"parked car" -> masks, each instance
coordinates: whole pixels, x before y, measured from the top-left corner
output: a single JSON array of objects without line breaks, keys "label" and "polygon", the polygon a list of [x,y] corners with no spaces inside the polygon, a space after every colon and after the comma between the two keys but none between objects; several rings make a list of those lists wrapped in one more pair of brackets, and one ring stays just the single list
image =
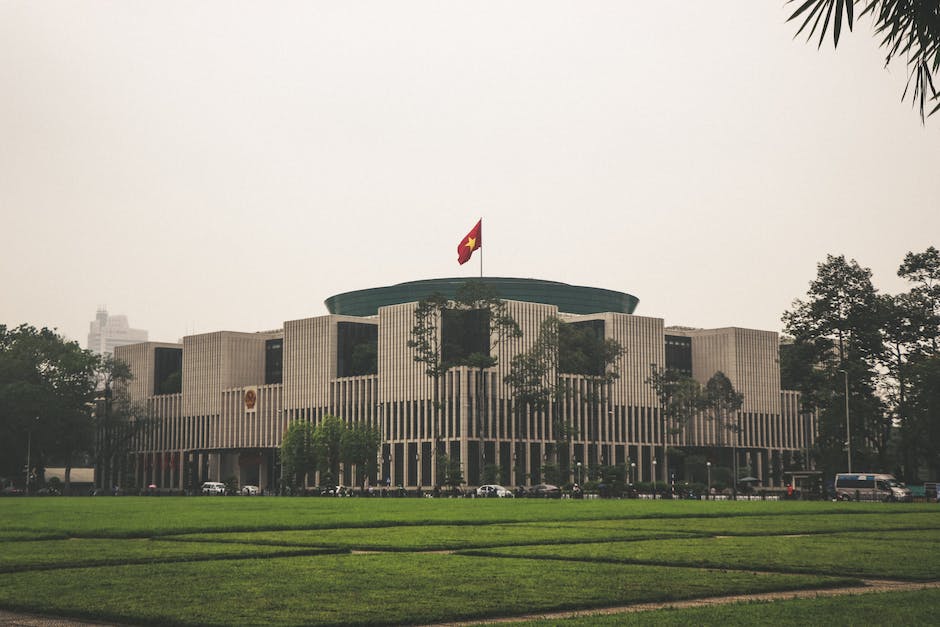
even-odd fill
[{"label": "parked car", "polygon": [[16,486],[11,484],[4,487],[0,490],[0,496],[20,496],[24,495],[24,491],[20,488]]},{"label": "parked car", "polygon": [[478,497],[493,498],[511,498],[515,495],[510,490],[500,485],[490,484],[484,485],[477,488],[476,493]]},{"label": "parked car", "polygon": [[226,492],[226,487],[224,483],[218,482],[204,482],[201,487],[202,495],[217,495],[224,496]]},{"label": "parked car", "polygon": [[241,489],[241,495],[247,496],[260,495],[261,491],[259,487],[255,485],[244,485]]},{"label": "parked car", "polygon": [[561,491],[559,487],[551,484],[537,484],[528,489],[527,493],[527,497],[534,498],[561,498]]}]

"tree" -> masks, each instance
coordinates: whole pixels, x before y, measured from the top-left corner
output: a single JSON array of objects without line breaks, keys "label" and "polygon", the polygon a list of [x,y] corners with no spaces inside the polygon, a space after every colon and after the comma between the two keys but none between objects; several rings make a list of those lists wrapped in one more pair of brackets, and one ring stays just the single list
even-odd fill
[{"label": "tree", "polygon": [[741,430],[738,418],[739,412],[743,404],[744,397],[734,389],[733,384],[723,372],[718,371],[706,383],[704,393],[703,406],[709,413],[711,419],[715,421],[719,438],[719,445],[724,447],[724,435],[726,431],[731,434],[732,454],[733,489],[736,493],[737,488],[736,484],[738,476],[737,463],[737,447],[738,435]]},{"label": "tree", "polygon": [[[453,300],[437,293],[419,301],[415,311],[415,322],[407,345],[414,350],[414,361],[425,365],[425,372],[433,381],[433,407],[435,412],[433,430],[438,452],[442,452],[442,444],[439,440],[441,417],[440,380],[449,369],[456,366],[467,366],[478,370],[474,389],[477,431],[480,436],[480,455],[482,461],[483,449],[483,435],[481,414],[482,382],[484,371],[499,364],[496,349],[505,338],[521,337],[521,330],[492,286],[480,281],[472,280],[459,287]],[[444,333],[444,325],[448,320],[458,330]],[[480,331],[484,337],[466,339],[466,334]]]},{"label": "tree", "polygon": [[90,452],[93,446],[92,402],[95,394],[96,374],[101,363],[96,355],[79,347],[77,343],[66,341],[53,330],[22,325],[12,329],[0,324],[0,409],[3,413],[0,428],[0,472],[14,476],[20,475],[29,455],[33,469],[44,467],[49,460],[66,466],[67,489],[71,465],[79,454]]},{"label": "tree", "polygon": [[451,488],[454,493],[458,492],[459,486],[465,481],[462,473],[460,461],[444,453],[438,453],[439,465],[444,468],[443,479],[443,484]]},{"label": "tree", "polygon": [[937,409],[935,390],[938,379],[938,339],[940,335],[940,252],[932,246],[922,253],[908,253],[898,271],[898,275],[912,284],[909,292],[886,298],[884,338],[887,349],[884,364],[887,374],[888,400],[899,428],[899,451],[902,464],[902,475],[909,480],[916,480],[920,465],[925,462],[935,475],[940,471],[940,444],[937,424],[940,420]]},{"label": "tree", "polygon": [[312,439],[319,470],[321,474],[321,483],[332,487],[338,479],[342,453],[341,449],[343,434],[346,430],[346,426],[342,419],[332,416],[324,416],[323,420],[314,428]]},{"label": "tree", "polygon": [[98,376],[99,386],[93,412],[95,445],[94,456],[98,487],[118,485],[125,489],[134,487],[129,477],[132,473],[132,457],[141,439],[153,425],[145,405],[132,403],[127,387],[133,376],[127,364],[108,355],[102,358]]},{"label": "tree", "polygon": [[607,411],[607,395],[611,384],[619,378],[619,359],[623,352],[623,348],[616,340],[605,338],[602,324],[588,323],[568,323],[558,325],[558,372],[582,376],[587,383],[586,393],[582,395],[581,401],[588,405],[591,419],[588,423],[587,439],[594,442],[595,452],[594,468],[607,464],[610,460],[604,459],[599,445],[600,431],[600,413]]},{"label": "tree", "polygon": [[928,101],[939,101],[926,115],[932,115],[940,109],[940,97],[932,79],[940,68],[940,3],[936,0],[864,0],[864,4],[858,0],[799,0],[800,4],[787,21],[803,18],[797,35],[808,29],[807,40],[811,39],[818,30],[820,48],[831,24],[834,48],[838,46],[844,18],[849,30],[853,29],[856,3],[864,5],[860,15],[869,15],[874,23],[874,34],[881,39],[880,45],[886,52],[886,67],[897,55],[906,57],[909,78],[902,96],[904,100],[910,90],[913,104],[918,109],[923,122]]},{"label": "tree", "polygon": [[357,469],[360,488],[364,489],[366,480],[376,474],[376,460],[379,447],[381,443],[381,435],[378,429],[363,423],[357,423],[343,430],[341,437],[341,457],[347,469],[354,465]]},{"label": "tree", "polygon": [[565,374],[582,375],[588,384],[587,390],[580,400],[591,408],[591,432],[586,436],[596,442],[598,437],[598,410],[605,405],[605,394],[611,383],[619,377],[618,363],[624,348],[615,340],[607,339],[594,327],[564,322],[552,315],[540,324],[538,336],[530,349],[513,357],[509,373],[503,379],[511,388],[519,427],[527,412],[539,412],[551,409],[553,431],[556,443],[554,448],[559,474],[563,477],[570,478],[570,465],[566,455],[574,433],[572,425],[558,408],[557,401],[563,397],[575,395],[575,391],[564,384],[560,375]]},{"label": "tree", "polygon": [[705,400],[701,386],[694,378],[677,370],[669,368],[659,369],[656,364],[651,364],[651,373],[645,382],[652,387],[660,402],[660,410],[663,421],[664,430],[663,445],[663,460],[668,460],[666,449],[666,433],[674,434],[681,433],[691,422],[695,415],[705,407]]},{"label": "tree", "polygon": [[282,470],[285,484],[281,486],[282,491],[289,486],[292,491],[303,486],[305,476],[316,471],[316,455],[314,443],[314,429],[309,423],[302,421],[294,421],[289,426],[283,437],[280,452]]},{"label": "tree", "polygon": [[[844,256],[827,255],[826,261],[817,265],[817,278],[812,282],[806,299],[794,301],[792,309],[783,315],[785,331],[795,338],[791,356],[799,356],[804,363],[800,368],[791,363],[786,367],[792,372],[816,371],[816,375],[799,377],[799,390],[812,399],[819,411],[819,432],[815,451],[817,459],[828,472],[835,473],[844,467],[844,444],[851,440],[852,458],[863,466],[886,466],[891,423],[876,392],[879,380],[878,369],[884,355],[883,330],[884,306],[872,283],[870,270],[859,266],[855,260],[847,261]],[[845,381],[848,381],[851,430],[848,434],[845,427]],[[812,382],[816,389],[807,387]]]}]

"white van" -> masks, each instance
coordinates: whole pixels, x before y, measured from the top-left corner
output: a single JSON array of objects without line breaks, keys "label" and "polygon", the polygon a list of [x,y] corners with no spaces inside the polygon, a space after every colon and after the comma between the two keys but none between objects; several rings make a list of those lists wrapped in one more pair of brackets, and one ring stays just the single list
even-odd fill
[{"label": "white van", "polygon": [[859,473],[841,473],[836,475],[834,487],[838,500],[889,501],[912,501],[912,495],[910,489],[889,474]]}]

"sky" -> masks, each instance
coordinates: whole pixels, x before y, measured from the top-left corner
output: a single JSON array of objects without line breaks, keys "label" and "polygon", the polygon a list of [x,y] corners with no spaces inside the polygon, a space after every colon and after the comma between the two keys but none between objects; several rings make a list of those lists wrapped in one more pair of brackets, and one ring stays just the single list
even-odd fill
[{"label": "sky", "polygon": [[479,276],[479,251],[464,267],[456,263],[456,244],[482,218],[484,275],[537,278],[628,292],[640,298],[636,314],[664,318],[667,325],[781,330],[781,314],[806,292],[826,254],[843,254],[873,271],[876,288],[891,294],[906,289],[895,273],[905,254],[940,245],[940,114],[923,124],[909,101],[901,101],[907,74],[902,58],[886,68],[869,19],[862,17],[838,45],[807,43],[786,20],[793,8],[781,2],[578,2],[183,2],[0,1],[0,285],[0,324],[48,326],[85,346],[89,323],[101,305],[162,342],[214,330],[255,331],[281,328],[284,321],[326,314],[323,300],[337,293],[427,278]]}]

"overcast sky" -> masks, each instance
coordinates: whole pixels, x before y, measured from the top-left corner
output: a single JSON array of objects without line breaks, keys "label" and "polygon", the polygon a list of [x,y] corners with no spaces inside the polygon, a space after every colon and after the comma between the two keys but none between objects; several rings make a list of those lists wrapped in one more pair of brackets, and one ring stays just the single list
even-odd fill
[{"label": "overcast sky", "polygon": [[336,293],[418,279],[479,274],[478,254],[464,267],[456,264],[456,244],[483,217],[485,275],[547,279],[628,292],[641,299],[636,313],[698,327],[739,326],[780,331],[780,315],[806,291],[826,253],[843,254],[874,270],[876,287],[893,294],[904,287],[894,274],[905,253],[940,245],[940,114],[923,125],[908,101],[900,102],[907,74],[902,63],[886,69],[867,17],[834,50],[794,39],[787,6],[779,2],[404,2],[37,2],[2,0],[0,4],[0,212],[2,219],[0,323],[50,326],[83,344],[99,304],[161,341],[214,330],[255,331],[282,327],[283,321],[325,314],[324,299]]}]

